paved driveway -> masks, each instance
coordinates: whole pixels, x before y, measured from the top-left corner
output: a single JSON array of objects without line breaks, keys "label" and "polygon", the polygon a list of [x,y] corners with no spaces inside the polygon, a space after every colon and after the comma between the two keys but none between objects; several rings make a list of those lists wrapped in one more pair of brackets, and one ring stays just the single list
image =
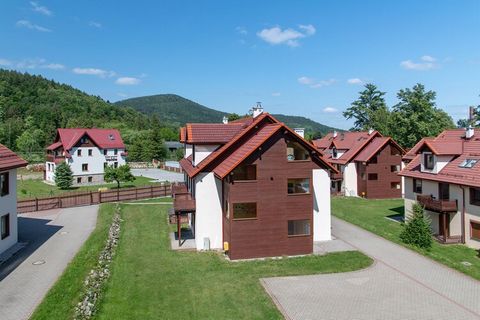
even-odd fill
[{"label": "paved driveway", "polygon": [[332,217],[333,235],[375,259],[375,264],[367,269],[350,273],[262,279],[262,282],[287,319],[295,319],[480,319],[480,282],[464,275],[413,252],[339,219]]},{"label": "paved driveway", "polygon": [[183,182],[184,180],[184,175],[181,173],[172,172],[164,170],[153,168],[147,168],[145,169],[132,169],[132,174],[135,176],[142,176],[150,178],[154,180],[161,181],[177,182],[178,181]]},{"label": "paved driveway", "polygon": [[65,209],[60,209],[20,215],[19,220],[19,241],[29,243],[26,247],[6,263],[0,266],[0,320],[20,320],[27,319],[37,306],[88,237],[95,227],[97,214],[98,206],[88,206]]}]

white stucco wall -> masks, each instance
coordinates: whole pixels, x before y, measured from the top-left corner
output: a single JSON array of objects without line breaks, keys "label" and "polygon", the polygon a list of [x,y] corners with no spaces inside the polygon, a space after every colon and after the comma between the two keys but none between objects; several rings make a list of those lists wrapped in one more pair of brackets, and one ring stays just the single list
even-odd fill
[{"label": "white stucco wall", "polygon": [[[74,176],[96,174],[104,174],[104,162],[106,162],[110,165],[114,165],[114,162],[118,162],[118,166],[126,164],[125,157],[121,156],[121,153],[124,152],[124,149],[118,149],[117,155],[114,154],[114,149],[107,149],[107,155],[104,155],[104,149],[100,149],[95,147],[87,147],[77,148],[75,147],[70,150],[71,157],[68,162],[72,170]],[[88,163],[88,171],[86,172],[82,171],[82,164]],[[81,149],[81,156],[77,156],[77,150]],[[87,155],[90,148],[92,151],[92,156]]]},{"label": "white stucco wall", "polygon": [[184,158],[188,158],[191,154],[192,155],[193,150],[193,146],[190,144],[185,144],[185,151]]},{"label": "white stucco wall", "polygon": [[194,159],[194,166],[198,164],[219,147],[219,145],[195,145],[194,152],[195,152]]},{"label": "white stucco wall", "polygon": [[343,174],[343,186],[344,188],[345,196],[358,196],[357,175],[357,171],[356,166],[354,162],[348,163],[345,167]]},{"label": "white stucco wall", "polygon": [[422,152],[421,163],[421,171],[426,172],[433,173],[435,174],[441,171],[453,158],[453,156],[438,156],[434,155],[434,168],[431,170],[425,168],[424,163],[424,155],[427,154],[432,154],[429,152],[424,152],[423,154]]},{"label": "white stucco wall", "polygon": [[196,176],[195,181],[196,217],[195,226],[196,224],[195,237],[197,251],[204,249],[204,238],[210,238],[210,249],[223,249],[222,220],[222,205],[221,201],[222,197],[222,185],[221,181],[215,177],[213,172],[201,173]]},{"label": "white stucco wall", "polygon": [[[45,179],[47,181],[54,182],[54,176],[55,169],[56,167],[54,162],[48,162],[47,160],[45,167],[46,172]],[[49,170],[49,166],[50,164],[50,168]]]},{"label": "white stucco wall", "polygon": [[0,217],[6,214],[10,214],[10,235],[4,239],[0,241],[0,254],[12,246],[18,241],[17,220],[17,204],[16,187],[17,183],[16,176],[16,169],[8,170],[9,174],[9,194],[0,198]]},{"label": "white stucco wall", "polygon": [[471,238],[470,222],[472,221],[480,223],[480,206],[472,205],[470,203],[470,192],[469,188],[465,188],[465,202],[466,206],[465,223],[465,229],[466,233],[465,240],[467,245],[471,247],[476,249],[480,249],[480,241],[472,239]]},{"label": "white stucco wall", "polygon": [[313,199],[314,203],[313,208],[313,235],[314,241],[322,241],[331,240],[331,215],[330,192],[330,178],[328,172],[323,169],[314,169],[312,173],[313,175],[313,179],[312,183],[314,192]]}]

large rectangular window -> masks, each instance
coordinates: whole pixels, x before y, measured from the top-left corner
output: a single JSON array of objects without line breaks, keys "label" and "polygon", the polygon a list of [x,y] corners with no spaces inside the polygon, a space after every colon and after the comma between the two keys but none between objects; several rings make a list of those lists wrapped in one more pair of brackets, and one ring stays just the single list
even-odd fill
[{"label": "large rectangular window", "polygon": [[0,174],[0,196],[5,196],[9,194],[9,172],[5,172],[5,173]]},{"label": "large rectangular window", "polygon": [[378,180],[378,174],[376,173],[369,173],[368,176],[368,180]]},{"label": "large rectangular window", "polygon": [[83,150],[79,149],[77,151],[77,156],[81,157],[80,156],[82,155],[82,151]]},{"label": "large rectangular window", "polygon": [[288,161],[307,160],[311,159],[309,153],[303,146],[296,142],[288,142],[287,145],[287,157]]},{"label": "large rectangular window", "polygon": [[402,166],[399,165],[391,165],[391,172],[395,173],[400,171],[400,167]]},{"label": "large rectangular window", "polygon": [[427,154],[424,154],[424,165],[425,169],[431,170],[434,169],[434,155],[429,153],[425,153]]},{"label": "large rectangular window", "polygon": [[479,240],[480,242],[480,222],[478,222],[470,221],[471,233],[471,234],[470,238],[474,240]]},{"label": "large rectangular window", "polygon": [[306,194],[310,193],[310,179],[308,178],[300,178],[298,179],[288,179],[288,194]]},{"label": "large rectangular window", "polygon": [[1,216],[0,221],[0,237],[2,240],[6,238],[10,235],[10,215],[8,214]]},{"label": "large rectangular window", "polygon": [[308,236],[311,234],[310,225],[310,220],[306,219],[304,220],[289,220],[288,223],[288,236]]},{"label": "large rectangular window", "polygon": [[414,193],[418,193],[421,194],[422,192],[422,180],[418,179],[413,179],[413,191]]},{"label": "large rectangular window", "polygon": [[470,188],[470,204],[473,205],[480,206],[480,188]]},{"label": "large rectangular window", "polygon": [[449,200],[449,184],[447,183],[440,183],[438,184],[439,190],[439,199],[442,200]]},{"label": "large rectangular window", "polygon": [[88,165],[89,164],[85,163],[83,164],[82,165],[82,171],[85,171],[83,172],[88,171]]},{"label": "large rectangular window", "polygon": [[257,204],[255,203],[233,203],[233,219],[235,220],[248,219],[256,219],[257,217]]},{"label": "large rectangular window", "polygon": [[250,165],[241,165],[236,168],[233,172],[233,180],[236,181],[252,180],[256,180],[256,167],[255,163]]}]

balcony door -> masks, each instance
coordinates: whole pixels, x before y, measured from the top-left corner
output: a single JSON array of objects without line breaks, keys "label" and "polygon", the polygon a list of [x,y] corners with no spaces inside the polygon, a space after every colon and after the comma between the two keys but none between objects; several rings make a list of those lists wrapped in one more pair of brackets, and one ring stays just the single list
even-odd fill
[{"label": "balcony door", "polygon": [[439,189],[438,196],[440,200],[449,200],[449,184],[447,183],[439,183],[438,185]]}]

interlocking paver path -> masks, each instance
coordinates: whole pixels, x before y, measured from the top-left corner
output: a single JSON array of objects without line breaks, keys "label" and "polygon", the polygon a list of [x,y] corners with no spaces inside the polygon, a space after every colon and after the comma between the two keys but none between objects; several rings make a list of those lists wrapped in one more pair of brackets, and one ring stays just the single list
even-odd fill
[{"label": "interlocking paver path", "polygon": [[335,236],[375,259],[375,264],[371,267],[357,272],[323,275],[263,279],[262,282],[287,319],[295,319],[467,319],[480,319],[480,282],[435,262],[418,254],[332,216],[332,228]]},{"label": "interlocking paver path", "polygon": [[[74,208],[53,210],[21,215],[19,219],[19,241],[27,241],[29,245],[20,252],[4,265],[0,265],[0,305],[0,320],[22,320],[28,318],[77,252],[81,246],[95,228],[98,206],[87,206]],[[36,265],[32,263],[45,261],[43,264]]]}]

